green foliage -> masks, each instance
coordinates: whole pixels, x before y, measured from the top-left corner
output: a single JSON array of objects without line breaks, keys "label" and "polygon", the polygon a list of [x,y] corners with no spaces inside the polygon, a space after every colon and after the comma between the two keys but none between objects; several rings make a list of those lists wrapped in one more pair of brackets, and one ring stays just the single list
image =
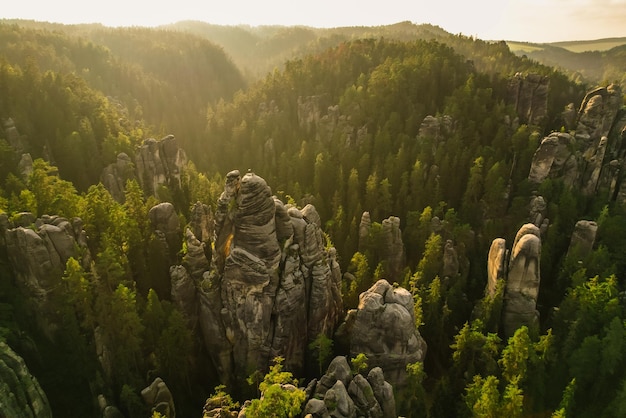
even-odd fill
[{"label": "green foliage", "polygon": [[368,365],[367,363],[368,359],[367,355],[363,353],[359,353],[356,357],[350,359],[351,366],[353,374],[358,374],[363,372],[367,370],[368,369]]},{"label": "green foliage", "polygon": [[318,362],[319,370],[320,375],[322,375],[327,365],[333,354],[333,340],[323,333],[320,333],[308,346],[309,350],[312,350]]},{"label": "green foliage", "polygon": [[293,377],[291,373],[282,370],[282,364],[283,358],[278,357],[274,359],[275,364],[270,369],[259,386],[261,394],[261,398],[252,400],[250,406],[246,408],[246,416],[253,418],[276,418],[297,417],[301,410],[301,405],[304,401],[306,396],[304,390],[297,387],[298,382]]}]

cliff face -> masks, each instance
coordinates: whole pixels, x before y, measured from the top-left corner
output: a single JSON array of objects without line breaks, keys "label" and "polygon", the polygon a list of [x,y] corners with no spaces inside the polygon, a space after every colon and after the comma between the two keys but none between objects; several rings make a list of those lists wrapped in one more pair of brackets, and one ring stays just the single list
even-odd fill
[{"label": "cliff face", "polygon": [[311,204],[302,209],[285,205],[274,197],[264,179],[252,173],[241,176],[237,170],[227,174],[225,189],[219,199],[215,217],[215,239],[212,260],[207,260],[203,242],[198,241],[190,229],[186,232],[188,253],[181,266],[175,266],[171,269],[173,296],[184,312],[197,312],[197,322],[203,335],[206,347],[220,375],[228,382],[245,379],[254,370],[265,369],[275,356],[284,356],[286,367],[297,373],[303,369],[307,345],[321,333],[331,335],[342,311],[340,288],[341,275],[334,248],[327,249],[321,232],[319,216]]},{"label": "cliff face", "polygon": [[406,379],[406,364],[424,360],[427,347],[426,343],[417,330],[415,322],[413,297],[410,292],[403,288],[390,285],[386,280],[381,279],[368,290],[360,295],[358,308],[348,311],[345,320],[338,331],[343,337],[348,339],[351,357],[356,357],[360,352],[368,356],[368,364],[380,367],[384,372],[387,379],[394,387],[403,385]]},{"label": "cliff face", "polygon": [[621,203],[626,203],[626,110],[622,108],[622,92],[618,85],[611,85],[590,91],[585,97],[576,116],[575,129],[568,133],[553,133],[542,140],[533,158],[528,178],[532,183],[539,184],[549,178],[562,179],[567,186],[579,188],[585,195],[590,196],[601,193],[606,200],[616,200]]},{"label": "cliff face", "polygon": [[40,386],[36,378],[31,375],[22,358],[15,353],[7,344],[0,342],[0,416],[4,417],[19,418],[52,418],[52,413],[46,395]]},{"label": "cliff face", "polygon": [[169,135],[159,140],[149,138],[143,141],[142,145],[137,148],[134,158],[134,163],[127,154],[121,153],[117,156],[117,160],[103,169],[100,180],[114,198],[118,201],[123,201],[126,181],[132,179],[136,179],[147,196],[158,196],[160,186],[175,187],[181,187],[181,174],[184,167],[187,163],[187,157],[184,151],[178,146],[178,142],[173,135]]}]

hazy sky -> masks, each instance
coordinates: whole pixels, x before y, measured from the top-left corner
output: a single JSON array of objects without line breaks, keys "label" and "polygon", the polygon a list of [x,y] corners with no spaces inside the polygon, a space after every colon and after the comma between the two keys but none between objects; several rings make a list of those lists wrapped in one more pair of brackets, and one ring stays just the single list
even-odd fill
[{"label": "hazy sky", "polygon": [[304,25],[318,27],[383,25],[405,21],[436,24],[449,32],[475,36],[487,40],[523,40],[537,42],[592,39],[626,36],[626,0],[403,0],[168,0],[15,0],[5,2],[0,9],[0,17],[30,19],[64,23],[86,23],[99,22],[109,26],[152,26],[190,19],[225,25],[247,24],[255,26],[268,24],[291,25]]}]

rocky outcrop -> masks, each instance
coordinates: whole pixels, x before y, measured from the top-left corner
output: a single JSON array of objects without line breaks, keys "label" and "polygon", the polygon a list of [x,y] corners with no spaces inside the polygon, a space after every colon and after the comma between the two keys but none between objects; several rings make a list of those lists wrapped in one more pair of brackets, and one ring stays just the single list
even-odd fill
[{"label": "rocky outcrop", "polygon": [[100,180],[105,187],[116,201],[120,202],[124,202],[124,194],[126,182],[131,179],[135,179],[135,173],[134,166],[129,156],[125,153],[121,153],[117,155],[116,162],[110,164],[104,168],[101,174]]},{"label": "rocky outcrop", "polygon": [[577,161],[574,152],[575,138],[568,133],[557,133],[555,132],[544,138],[541,142],[533,157],[528,178],[532,182],[538,184],[548,178],[562,178],[566,185],[570,187],[574,185],[579,175],[579,170]]},{"label": "rocky outcrop", "polygon": [[501,238],[496,238],[492,242],[488,256],[488,264],[487,268],[488,278],[485,294],[492,298],[495,296],[498,282],[506,277],[506,262],[507,256],[506,241]]},{"label": "rocky outcrop", "polygon": [[419,129],[418,136],[424,138],[431,138],[437,140],[448,138],[452,133],[454,129],[454,123],[450,115],[436,116],[429,115],[424,118]]},{"label": "rocky outcrop", "polygon": [[548,76],[544,76],[537,74],[526,74],[516,73],[514,77],[509,82],[509,101],[514,107],[521,123],[534,125],[538,126],[544,124],[547,113],[548,96],[550,80]]},{"label": "rocky outcrop", "polygon": [[406,253],[402,238],[402,232],[400,229],[400,218],[392,216],[382,221],[382,230],[381,239],[384,251],[383,255],[385,264],[385,271],[391,281],[401,281],[402,273],[406,266]]},{"label": "rocky outcrop", "polygon": [[327,372],[317,381],[312,381],[307,389],[309,397],[304,408],[304,415],[316,418],[328,417],[347,418],[360,417],[393,418],[397,417],[395,399],[392,385],[386,381],[381,367],[372,368],[366,378],[360,374],[353,375],[345,357],[339,355],[330,364]]},{"label": "rocky outcrop", "polygon": [[31,375],[22,358],[18,355],[6,344],[0,341],[0,416],[4,417],[19,418],[45,418],[52,417],[52,413],[46,396],[35,377]]},{"label": "rocky outcrop", "polygon": [[368,358],[368,364],[373,367],[381,367],[387,377],[388,381],[395,386],[402,386],[406,379],[406,364],[424,360],[427,345],[417,330],[415,322],[413,299],[412,295],[404,288],[391,286],[386,280],[380,279],[370,289],[360,295],[358,308],[348,311],[347,315],[338,332],[339,336],[348,340],[351,357],[363,352]]},{"label": "rocky outcrop", "polygon": [[160,377],[156,377],[152,383],[141,391],[141,395],[145,403],[151,408],[152,412],[159,412],[163,417],[174,418],[176,417],[175,407],[172,395],[169,389]]},{"label": "rocky outcrop", "polygon": [[458,255],[453,243],[452,240],[447,240],[444,247],[442,272],[441,274],[442,278],[454,278],[458,276],[460,267]]},{"label": "rocky outcrop", "polygon": [[[180,265],[171,268],[172,293],[176,302],[190,318],[197,302],[198,325],[214,365],[226,383],[241,382],[250,374],[250,370],[265,370],[275,356],[285,357],[285,367],[297,373],[303,370],[306,351],[309,343],[320,334],[331,335],[342,311],[341,288],[341,275],[334,248],[327,249],[322,235],[320,216],[311,204],[301,209],[284,204],[274,196],[264,179],[250,172],[242,176],[235,170],[227,174],[224,191],[218,200],[214,226],[215,235],[214,250],[209,260],[203,246],[212,244],[199,241],[190,227],[185,234],[187,252]],[[196,291],[195,300],[191,292],[191,282]]]},{"label": "rocky outcrop", "polygon": [[26,147],[25,143],[17,129],[14,122],[12,118],[8,118],[3,120],[4,133],[4,137],[16,153],[18,155],[19,155],[26,151]]},{"label": "rocky outcrop", "polygon": [[176,260],[176,256],[181,247],[180,230],[180,222],[178,216],[172,203],[164,202],[154,206],[149,210],[148,215],[152,226],[157,236],[162,238],[167,249],[164,254],[169,254],[169,258],[172,263]]},{"label": "rocky outcrop", "polygon": [[510,338],[521,325],[533,327],[538,325],[539,314],[536,308],[540,282],[540,267],[541,241],[539,228],[532,224],[524,224],[517,233],[511,252],[506,280],[502,318],[502,324],[504,335]]},{"label": "rocky outcrop", "polygon": [[[608,200],[616,200],[621,203],[626,202],[626,193],[621,192],[626,189],[626,152],[624,139],[626,135],[626,110],[622,109],[622,92],[618,85],[610,85],[590,91],[585,97],[576,116],[575,130],[565,133],[552,133],[542,141],[533,158],[528,178],[532,183],[539,184],[546,179],[551,178],[562,179],[566,186],[578,188],[585,196],[594,196],[601,190]],[[568,115],[572,113],[573,106],[570,106]]]},{"label": "rocky outcrop", "polygon": [[35,220],[33,215],[27,212],[15,216],[13,224],[6,218],[6,214],[0,215],[5,229],[0,233],[4,238],[6,245],[7,256],[15,275],[16,284],[20,287],[25,297],[34,303],[37,308],[37,320],[43,332],[51,338],[54,331],[52,324],[52,313],[58,310],[53,306],[49,306],[48,293],[59,284],[67,261],[71,256],[80,260],[84,268],[88,268],[91,260],[87,246],[86,234],[82,227],[82,220],[76,218],[69,220],[61,217],[45,215]]},{"label": "rocky outcrop", "polygon": [[32,173],[33,171],[33,160],[30,153],[24,153],[21,157],[17,167],[20,174],[22,180],[26,182]]},{"label": "rocky outcrop", "polygon": [[140,184],[146,195],[158,196],[160,186],[166,186],[172,188],[181,186],[181,175],[183,167],[187,164],[187,158],[185,152],[179,147],[176,139],[173,135],[169,135],[158,141],[152,138],[144,140],[143,144],[138,148],[135,156],[136,174]]},{"label": "rocky outcrop", "polygon": [[579,261],[581,261],[591,253],[594,245],[598,226],[596,222],[585,220],[579,220],[576,224],[572,234],[567,254],[568,257],[574,257]]}]

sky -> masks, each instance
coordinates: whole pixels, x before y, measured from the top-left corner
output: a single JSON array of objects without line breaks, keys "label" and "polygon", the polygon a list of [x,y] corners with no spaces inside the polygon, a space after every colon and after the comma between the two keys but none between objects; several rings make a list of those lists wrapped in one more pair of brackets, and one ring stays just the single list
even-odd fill
[{"label": "sky", "polygon": [[626,0],[387,0],[219,0],[83,0],[15,0],[6,2],[0,9],[0,17],[10,19],[16,18],[72,24],[77,23],[101,23],[108,26],[157,26],[183,20],[198,20],[220,25],[301,25],[317,27],[356,26],[376,26],[408,21],[418,24],[425,23],[436,25],[451,33],[477,37],[486,40],[509,40],[535,42],[549,42],[575,40],[588,40],[612,37],[626,37]]}]

